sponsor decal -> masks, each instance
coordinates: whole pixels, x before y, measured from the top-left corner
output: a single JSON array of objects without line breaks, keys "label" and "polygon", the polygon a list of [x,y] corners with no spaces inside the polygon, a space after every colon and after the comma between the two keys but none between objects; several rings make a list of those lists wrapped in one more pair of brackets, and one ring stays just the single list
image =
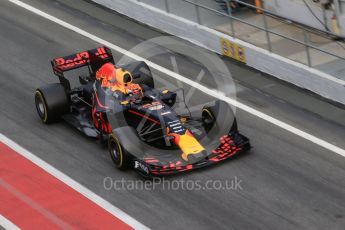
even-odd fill
[{"label": "sponsor decal", "polygon": [[207,161],[203,161],[199,163],[196,164],[199,166],[201,166],[208,163]]},{"label": "sponsor decal", "polygon": [[90,51],[86,51],[79,53],[75,54],[77,55],[72,55],[67,57],[63,57],[54,59],[54,62],[57,67],[62,70],[66,70],[75,68],[81,66],[85,65],[89,60],[89,52],[90,52],[99,57],[103,59],[105,59],[109,57],[109,56],[106,52],[105,48],[103,47]]},{"label": "sponsor decal", "polygon": [[180,121],[179,120],[175,120],[173,121],[169,121],[168,124],[180,123]]},{"label": "sponsor decal", "polygon": [[235,43],[223,38],[221,38],[220,44],[221,42],[221,47],[222,55],[227,56],[241,62],[246,63],[246,59],[245,48]]},{"label": "sponsor decal", "polygon": [[138,161],[135,161],[135,167],[134,165],[135,169],[139,169],[143,171],[148,174],[149,174],[149,168],[144,164]]},{"label": "sponsor decal", "polygon": [[154,102],[150,104],[146,104],[141,107],[144,108],[151,110],[151,111],[156,110],[160,110],[164,107],[163,106],[160,102],[156,101],[158,102]]}]

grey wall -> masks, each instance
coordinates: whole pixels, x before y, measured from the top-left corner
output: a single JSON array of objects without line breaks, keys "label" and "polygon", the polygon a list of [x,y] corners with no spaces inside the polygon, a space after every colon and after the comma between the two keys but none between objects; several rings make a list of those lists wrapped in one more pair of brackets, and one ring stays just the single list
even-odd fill
[{"label": "grey wall", "polygon": [[303,88],[310,90],[326,98],[345,104],[345,81],[340,80],[318,70],[306,66],[267,51],[219,32],[171,14],[168,14],[163,11],[143,3],[132,0],[92,0],[116,11],[141,22],[171,34],[182,38],[220,54],[221,54],[220,38],[225,38],[246,48],[247,65]]},{"label": "grey wall", "polygon": [[[327,21],[324,20],[323,11],[320,3],[315,3],[311,0],[305,0],[310,7],[311,12],[302,0],[264,0],[264,5],[266,9],[275,13],[279,15],[304,24],[318,29],[326,31],[324,24],[326,24],[330,30],[335,33],[332,26],[331,19],[336,12],[333,10],[327,10],[326,15]],[[342,16],[338,19],[342,35],[345,36],[345,12],[343,12]],[[320,24],[319,20],[322,22]],[[313,12],[315,15],[314,17]],[[335,0],[333,1],[339,1]]]}]

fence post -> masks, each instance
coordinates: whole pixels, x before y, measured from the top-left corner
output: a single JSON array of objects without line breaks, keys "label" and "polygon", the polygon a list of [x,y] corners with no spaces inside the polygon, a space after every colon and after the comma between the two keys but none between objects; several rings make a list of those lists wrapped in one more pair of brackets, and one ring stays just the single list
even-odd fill
[{"label": "fence post", "polygon": [[165,8],[167,13],[169,13],[169,9],[168,0],[165,0]]},{"label": "fence post", "polygon": [[263,12],[263,17],[264,27],[266,34],[267,43],[268,49],[271,53],[272,51],[272,46],[270,38],[270,33],[269,35],[267,20],[266,16],[266,12]]},{"label": "fence post", "polygon": [[196,15],[198,24],[201,25],[201,20],[200,15],[199,6],[195,0],[195,2],[194,5],[195,3]]},{"label": "fence post", "polygon": [[229,19],[230,17],[230,22],[232,37],[236,38],[234,37],[236,36],[235,33],[233,22],[231,7],[231,1],[233,0],[226,0],[227,7],[228,11]]},{"label": "fence post", "polygon": [[310,52],[309,41],[309,37],[306,31],[307,30],[303,30],[304,36],[305,45],[307,57],[308,65],[310,67],[312,66]]}]

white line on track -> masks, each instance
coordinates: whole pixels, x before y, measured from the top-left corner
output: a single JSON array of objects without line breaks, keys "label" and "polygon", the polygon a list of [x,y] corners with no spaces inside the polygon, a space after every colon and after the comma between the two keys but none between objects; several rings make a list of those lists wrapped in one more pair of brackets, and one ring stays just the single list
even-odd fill
[{"label": "white line on track", "polygon": [[[13,141],[8,138],[4,135],[0,133],[0,141],[7,145],[14,150],[19,154],[32,162],[64,183],[78,192],[110,213],[114,216],[130,226],[135,229],[150,229],[145,226],[121,210],[88,189],[79,183],[57,169],[39,158]],[[0,223],[2,223],[2,219],[0,217]]]},{"label": "white line on track", "polygon": [[0,226],[6,229],[7,230],[20,230],[20,228],[18,227],[9,220],[5,218],[5,217],[0,214]]},{"label": "white line on track", "polygon": [[96,42],[104,45],[135,60],[144,61],[151,67],[176,79],[182,82],[198,89],[209,95],[224,101],[238,108],[264,120],[294,134],[315,144],[331,151],[345,157],[345,150],[328,142],[306,132],[300,129],[294,127],[269,115],[268,115],[237,101],[226,96],[221,92],[214,91],[181,75],[176,73],[157,64],[143,58],[120,47],[105,40],[90,33],[64,21],[46,13],[23,2],[18,0],[7,0],[31,12],[49,20],[64,27],[90,39]]}]

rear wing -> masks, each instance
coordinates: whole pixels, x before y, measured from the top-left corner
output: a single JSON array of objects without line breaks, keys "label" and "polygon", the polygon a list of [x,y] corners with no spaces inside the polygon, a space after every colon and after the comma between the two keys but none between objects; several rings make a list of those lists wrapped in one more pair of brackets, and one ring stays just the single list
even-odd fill
[{"label": "rear wing", "polygon": [[89,50],[63,57],[56,58],[51,61],[52,66],[54,74],[59,77],[63,77],[64,72],[68,71],[82,67],[87,66],[89,67],[90,75],[97,71],[99,67],[103,64],[107,62],[111,62],[114,64],[112,53],[110,49],[106,47],[101,47]]}]

